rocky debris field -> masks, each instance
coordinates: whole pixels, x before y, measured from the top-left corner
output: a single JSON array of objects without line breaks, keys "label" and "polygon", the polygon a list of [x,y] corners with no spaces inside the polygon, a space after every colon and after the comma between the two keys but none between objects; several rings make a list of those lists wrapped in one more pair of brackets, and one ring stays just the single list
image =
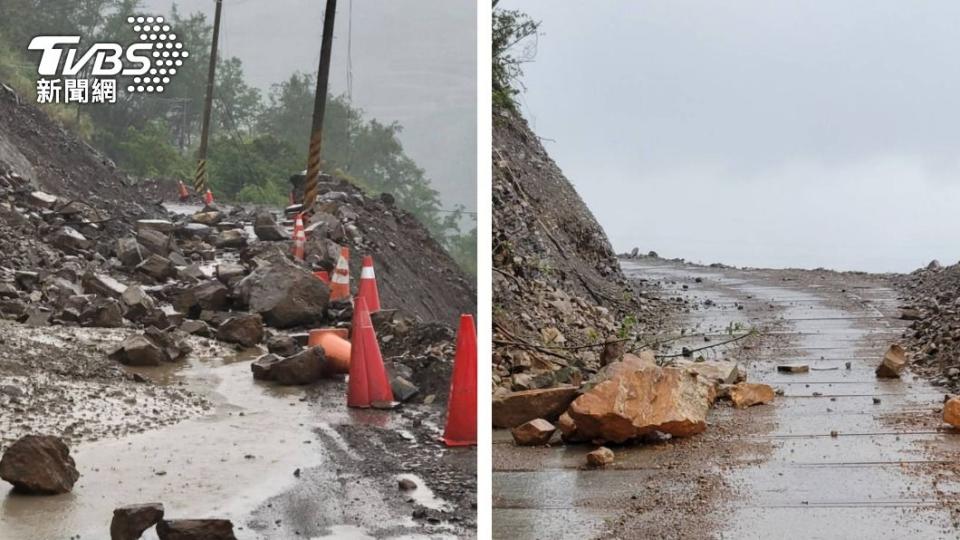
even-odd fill
[{"label": "rocky debris field", "polygon": [[934,260],[925,268],[919,269],[908,275],[894,277],[895,282],[903,293],[903,304],[900,316],[910,324],[905,336],[910,353],[911,368],[931,378],[933,384],[950,388],[954,392],[960,391],[960,264],[944,267]]},{"label": "rocky debris field", "polygon": [[655,298],[655,291],[645,283],[630,283],[625,277],[603,230],[524,120],[514,112],[502,111],[494,118],[493,145],[493,320],[494,326],[493,393],[578,384],[635,346],[637,338],[664,325],[671,312],[669,305]]},{"label": "rocky debris field", "polygon": [[[307,230],[306,262],[292,260],[290,222],[270,209],[220,206],[163,205],[150,189],[138,190],[109,161],[0,87],[0,412],[0,451],[9,450],[33,434],[53,435],[65,447],[162,428],[201,414],[224,415],[222,397],[209,385],[217,380],[196,375],[209,367],[249,360],[249,376],[268,380],[268,385],[305,385],[329,378],[343,391],[342,365],[336,370],[322,347],[308,345],[308,331],[326,326],[349,332],[353,309],[350,301],[329,301],[329,286],[314,274],[320,270],[332,271],[342,245],[350,248],[352,293],[356,291],[361,257],[373,255],[383,311],[373,317],[397,400],[417,404],[434,419],[443,415],[453,359],[453,322],[476,307],[474,286],[413,216],[395,207],[389,194],[371,198],[348,183],[326,179]],[[212,525],[185,520],[155,521],[160,538],[214,538],[201,531]],[[464,462],[454,474],[474,478],[476,465]],[[340,391],[336,408],[345,407]]]}]

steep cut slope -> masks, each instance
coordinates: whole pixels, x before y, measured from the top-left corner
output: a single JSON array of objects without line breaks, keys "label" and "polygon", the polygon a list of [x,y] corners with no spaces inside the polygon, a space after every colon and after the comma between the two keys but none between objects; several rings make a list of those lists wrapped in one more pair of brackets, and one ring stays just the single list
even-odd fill
[{"label": "steep cut slope", "polygon": [[545,387],[576,381],[599,368],[604,361],[619,354],[621,344],[629,343],[637,332],[660,324],[661,303],[640,293],[626,280],[603,229],[521,116],[505,110],[495,114],[493,132],[493,191],[494,387],[514,390]]}]

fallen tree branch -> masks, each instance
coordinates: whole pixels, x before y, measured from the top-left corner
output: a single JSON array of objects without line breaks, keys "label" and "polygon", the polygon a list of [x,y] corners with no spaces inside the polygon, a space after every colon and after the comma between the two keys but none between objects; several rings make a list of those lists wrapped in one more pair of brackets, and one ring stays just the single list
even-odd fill
[{"label": "fallen tree branch", "polygon": [[656,355],[656,358],[673,358],[687,356],[691,356],[695,353],[733,343],[754,335],[758,334],[758,332],[751,330],[750,332],[734,338],[718,343],[698,348],[675,354],[665,355]]}]

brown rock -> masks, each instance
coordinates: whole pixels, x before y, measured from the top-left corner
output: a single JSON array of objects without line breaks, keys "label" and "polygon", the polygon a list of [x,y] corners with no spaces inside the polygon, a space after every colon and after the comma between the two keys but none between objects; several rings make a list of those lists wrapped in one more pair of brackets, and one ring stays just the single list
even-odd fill
[{"label": "brown rock", "polygon": [[883,378],[899,378],[902,371],[906,364],[906,352],[900,345],[892,344],[885,354],[880,365],[876,368],[876,376]]},{"label": "brown rock", "polygon": [[614,462],[615,455],[608,447],[600,447],[595,450],[588,453],[586,457],[587,464],[592,467],[603,467]]},{"label": "brown rock", "polygon": [[721,360],[719,361],[710,361],[696,362],[688,360],[680,360],[673,365],[676,367],[681,368],[695,373],[706,381],[716,384],[733,384],[745,377],[740,368],[737,362]]},{"label": "brown rock", "polygon": [[577,388],[570,386],[562,386],[554,388],[540,389],[505,393],[493,398],[492,409],[492,418],[494,427],[503,428],[512,428],[536,418],[555,419],[564,411],[575,398],[577,393]]},{"label": "brown rock", "polygon": [[960,398],[954,397],[945,402],[943,410],[943,421],[955,427],[960,427]]},{"label": "brown rock", "polygon": [[548,444],[557,428],[549,422],[541,418],[538,418],[527,422],[511,429],[511,433],[516,444],[522,446],[536,446]]},{"label": "brown rock", "polygon": [[146,503],[119,507],[114,510],[110,528],[111,540],[135,540],[141,537],[142,533],[159,522],[164,517],[164,508],[162,503]]},{"label": "brown rock", "polygon": [[789,364],[783,364],[777,366],[777,371],[784,373],[805,373],[809,372],[809,365],[805,364],[797,363],[793,363]]},{"label": "brown rock", "polygon": [[280,334],[282,335],[276,335],[268,339],[267,344],[268,351],[283,357],[290,356],[299,352],[302,348],[296,340],[292,336]]},{"label": "brown rock", "polygon": [[157,526],[157,532],[160,540],[236,540],[233,530],[233,525],[229,520],[217,519],[210,519],[194,520],[181,519],[177,520],[161,520]]},{"label": "brown rock", "polygon": [[567,411],[575,424],[577,433],[581,436],[591,440],[622,442],[657,431],[680,437],[693,435],[705,431],[707,412],[716,395],[714,385],[703,382],[694,374],[681,369],[656,367],[630,372],[625,372],[599,384],[575,400]]},{"label": "brown rock", "polygon": [[40,435],[28,435],[19,439],[6,450],[0,460],[0,478],[14,485],[15,489],[23,493],[36,494],[57,494],[69,492],[79,477],[74,460],[70,457],[68,447],[59,437]]},{"label": "brown rock", "polygon": [[765,384],[740,382],[729,389],[729,396],[731,400],[736,408],[746,408],[755,405],[763,404],[772,402],[775,398],[775,394],[772,387]]}]

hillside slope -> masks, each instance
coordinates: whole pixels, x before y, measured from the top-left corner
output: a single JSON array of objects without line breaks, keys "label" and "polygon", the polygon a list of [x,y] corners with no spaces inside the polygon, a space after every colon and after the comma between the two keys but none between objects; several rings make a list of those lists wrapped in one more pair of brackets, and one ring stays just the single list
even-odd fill
[{"label": "hillside slope", "polygon": [[637,291],[625,278],[603,229],[521,116],[506,109],[495,114],[493,132],[493,193],[494,387],[515,390],[544,387],[576,381],[598,369],[606,359],[619,354],[618,344],[604,342],[623,340],[629,342],[632,335],[660,324],[661,303]]}]

